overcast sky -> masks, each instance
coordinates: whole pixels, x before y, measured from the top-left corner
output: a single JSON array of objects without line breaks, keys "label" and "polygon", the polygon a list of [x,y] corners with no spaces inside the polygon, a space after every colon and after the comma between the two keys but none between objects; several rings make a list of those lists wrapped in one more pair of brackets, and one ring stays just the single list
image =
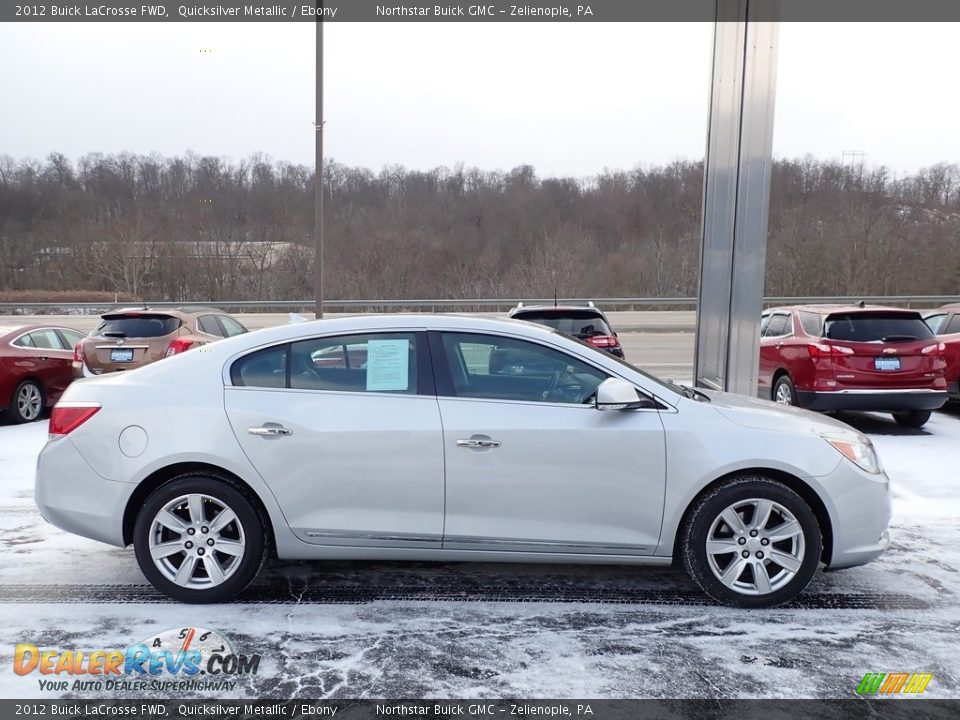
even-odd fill
[{"label": "overcast sky", "polygon": [[[704,152],[712,30],[711,24],[333,23],[326,25],[326,155],[343,163],[376,169],[393,162],[419,169],[462,162],[488,169],[508,169],[524,162],[533,165],[541,176],[591,176],[604,169],[659,164],[678,158],[701,159]],[[305,23],[53,23],[0,25],[0,154],[42,159],[55,150],[75,159],[89,152],[183,154],[186,150],[238,159],[259,151],[279,160],[313,163],[314,27]],[[960,95],[954,85],[960,36],[958,24],[786,24],[781,25],[774,154],[779,157],[814,156],[839,159],[844,150],[864,151],[868,164],[886,164],[898,173],[940,162],[960,162]]]}]

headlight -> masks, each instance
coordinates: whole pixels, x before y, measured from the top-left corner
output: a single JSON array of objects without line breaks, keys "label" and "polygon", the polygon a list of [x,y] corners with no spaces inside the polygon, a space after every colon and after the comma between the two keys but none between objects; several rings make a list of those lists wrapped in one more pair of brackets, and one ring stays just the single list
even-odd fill
[{"label": "headlight", "polygon": [[869,473],[876,474],[880,473],[882,469],[879,459],[870,441],[864,437],[859,439],[851,440],[827,436],[823,436],[825,440],[844,456],[859,467]]}]

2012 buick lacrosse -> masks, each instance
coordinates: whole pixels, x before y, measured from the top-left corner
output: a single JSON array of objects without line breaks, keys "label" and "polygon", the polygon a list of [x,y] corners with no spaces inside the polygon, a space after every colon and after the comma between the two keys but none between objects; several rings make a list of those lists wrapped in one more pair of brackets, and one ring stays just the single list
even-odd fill
[{"label": "2012 buick lacrosse", "polygon": [[388,315],[305,322],[241,335],[130,372],[76,381],[50,414],[50,437],[38,460],[35,497],[44,518],[67,531],[120,547],[132,545],[143,573],[161,592],[184,602],[223,602],[247,587],[269,556],[283,558],[594,563],[665,565],[680,561],[699,588],[719,602],[750,608],[790,601],[807,586],[818,568],[841,569],[870,562],[889,546],[890,484],[867,437],[831,418],[763,401],[665,383],[608,354],[536,324],[456,316]]}]

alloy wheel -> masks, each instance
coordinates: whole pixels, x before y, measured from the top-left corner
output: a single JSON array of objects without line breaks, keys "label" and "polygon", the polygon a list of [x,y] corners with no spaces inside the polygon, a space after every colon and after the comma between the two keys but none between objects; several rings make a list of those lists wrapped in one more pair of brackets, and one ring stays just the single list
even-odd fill
[{"label": "alloy wheel", "polygon": [[242,561],[246,547],[244,528],[235,512],[223,501],[205,494],[192,493],[174,498],[156,514],[151,524],[149,539],[149,552],[154,564],[167,579],[182,587],[193,589],[207,589],[221,584],[236,572]]},{"label": "alloy wheel", "polygon": [[42,395],[39,388],[31,382],[23,384],[17,395],[16,401],[18,414],[26,421],[32,421],[38,418],[42,409]]},{"label": "alloy wheel", "polygon": [[776,389],[775,396],[775,401],[780,404],[789,405],[793,405],[793,395],[790,386],[786,383],[779,383]]},{"label": "alloy wheel", "polygon": [[737,593],[754,596],[770,594],[782,588],[792,580],[800,569],[805,555],[805,543],[803,530],[797,519],[784,505],[768,499],[750,498],[730,505],[714,519],[707,536],[706,549],[708,564],[715,577],[726,586]]}]

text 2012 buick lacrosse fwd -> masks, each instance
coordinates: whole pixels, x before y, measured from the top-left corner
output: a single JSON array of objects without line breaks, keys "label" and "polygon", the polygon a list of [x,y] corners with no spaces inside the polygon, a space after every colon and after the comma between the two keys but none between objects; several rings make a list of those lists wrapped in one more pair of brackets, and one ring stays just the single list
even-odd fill
[{"label": "text 2012 buick lacrosse fwd", "polygon": [[889,546],[890,486],[867,437],[841,423],[800,409],[664,383],[590,346],[528,322],[419,315],[361,317],[294,324],[237,336],[131,372],[75,382],[51,413],[49,441],[39,457],[35,499],[46,520],[71,532],[118,546],[133,545],[142,571],[158,589],[183,602],[219,602],[233,597],[255,577],[266,557],[331,559],[464,560],[665,565],[679,559],[700,588],[721,603],[752,607],[783,603],[804,589],[820,565],[837,570],[871,561]]}]

